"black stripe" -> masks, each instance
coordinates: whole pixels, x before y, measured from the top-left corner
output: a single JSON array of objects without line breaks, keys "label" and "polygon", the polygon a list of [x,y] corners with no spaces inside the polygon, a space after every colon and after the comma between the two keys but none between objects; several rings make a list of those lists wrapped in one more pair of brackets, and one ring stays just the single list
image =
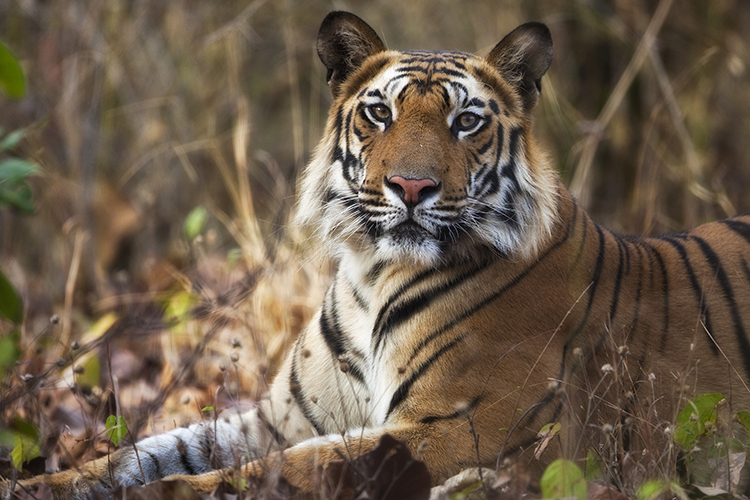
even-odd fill
[{"label": "black stripe", "polygon": [[[310,401],[306,398],[297,373],[297,360],[299,359],[297,355],[297,351],[296,347],[293,356],[289,384],[290,391],[292,394],[296,403],[302,412],[304,417],[310,422],[317,434],[321,436],[325,434],[324,430],[315,418],[309,405]],[[295,346],[295,347],[300,345],[299,341]]]},{"label": "black stripe", "polygon": [[749,285],[750,283],[750,266],[749,266],[747,261],[743,259],[742,264],[743,270],[745,274],[745,277]]},{"label": "black stripe", "polygon": [[200,437],[205,458],[205,462],[208,466],[208,469],[218,470],[225,467],[221,460],[221,454],[216,450],[219,450],[219,445],[211,422],[206,422],[201,424],[201,429],[204,431]]},{"label": "black stripe", "polygon": [[[574,260],[574,264],[577,264],[583,255],[588,234],[588,228],[589,224],[587,224],[588,220],[588,216],[583,212],[582,222],[583,230],[579,247],[578,252]],[[576,204],[576,214],[581,209]]]},{"label": "black stripe", "polygon": [[259,404],[257,407],[257,414],[259,419],[266,429],[271,435],[274,440],[279,444],[283,446],[287,445],[288,442],[281,431],[274,425],[270,421],[265,414],[265,413]]},{"label": "black stripe", "polygon": [[[518,421],[513,424],[506,438],[506,445],[515,430],[523,421],[533,421],[537,416],[547,405],[555,400],[556,391],[548,391],[540,400],[522,414]],[[537,438],[532,438],[527,441],[503,451],[503,455],[510,455],[514,454],[517,449],[527,449],[537,441]],[[553,414],[553,418],[545,418],[546,423],[554,422],[560,414],[562,410],[562,403],[558,401],[558,405]],[[533,424],[528,423],[524,427],[534,427]]]},{"label": "black stripe", "polygon": [[359,308],[366,312],[369,311],[369,303],[360,295],[359,291],[356,287],[351,281],[347,280],[347,284],[350,290],[352,296],[357,304]]},{"label": "black stripe", "polygon": [[349,369],[346,373],[355,379],[365,385],[364,375],[359,365],[354,363],[351,359],[347,358],[347,364],[349,365]]},{"label": "black stripe", "polygon": [[334,156],[336,151],[341,149],[339,147],[341,135],[343,123],[343,109],[339,107],[336,111],[333,130],[336,132],[336,138],[335,143],[336,147],[334,151]]},{"label": "black stripe", "polygon": [[427,269],[415,275],[408,281],[400,286],[386,301],[379,311],[374,324],[373,331],[373,336],[382,330],[381,326],[385,320],[386,314],[391,306],[412,288],[429,277],[437,273],[436,269]]},{"label": "black stripe", "polygon": [[[341,357],[348,358],[347,354],[350,348],[345,335],[340,324],[338,309],[337,288],[338,281],[335,280],[330,290],[331,295],[326,300],[321,310],[321,314],[319,326],[322,335],[333,357],[338,361]],[[349,361],[349,367],[348,374],[360,382],[364,384],[364,377],[360,367]],[[326,310],[326,305],[330,311],[330,319]]]},{"label": "black stripe", "polygon": [[[736,336],[744,362],[747,376],[746,380],[750,380],[750,342],[748,340],[734,295],[729,278],[723,266],[719,257],[710,245],[700,237],[694,236],[692,239],[697,242],[707,261],[713,270],[713,274],[717,277],[725,299],[729,306]],[[716,333],[710,330],[710,332],[716,340]]]},{"label": "black stripe", "polygon": [[500,110],[499,107],[497,103],[494,99],[490,99],[489,102],[489,104],[490,108],[495,115],[499,114]]},{"label": "black stripe", "polygon": [[624,242],[616,235],[614,235],[618,248],[618,260],[617,273],[615,281],[615,286],[613,292],[612,303],[610,311],[610,320],[613,321],[617,312],[619,302],[620,292],[625,265],[624,262]]},{"label": "black stripe", "polygon": [[515,428],[523,419],[534,420],[540,412],[548,405],[558,399],[557,406],[553,411],[552,416],[546,417],[547,423],[556,422],[564,409],[564,403],[557,398],[555,392],[550,391],[533,407],[523,415],[521,419],[514,425]]},{"label": "black stripe", "polygon": [[625,267],[624,274],[629,275],[630,273],[631,265],[630,244],[628,239],[622,236],[616,235],[621,242],[622,242],[625,259]]},{"label": "black stripe", "polygon": [[487,152],[487,151],[494,143],[495,136],[491,134],[487,142],[477,149],[476,153],[479,155],[482,155]]},{"label": "black stripe", "polygon": [[[453,88],[457,90],[465,96],[468,96],[469,92],[467,87],[463,84],[459,82],[453,81],[448,81],[449,85]],[[436,74],[433,78],[438,79]]]},{"label": "black stripe", "polygon": [[163,476],[161,467],[160,462],[156,455],[146,450],[139,449],[139,451],[147,455],[153,462],[154,466],[156,470],[156,474],[154,478],[143,478],[145,482],[149,482],[153,480],[162,478]]},{"label": "black stripe", "polygon": [[385,418],[386,421],[390,415],[404,400],[408,395],[410,389],[413,385],[437,360],[464,340],[467,334],[462,334],[443,346],[418,367],[406,381],[402,382],[393,395],[387,412]]},{"label": "black stripe", "polygon": [[496,166],[491,166],[487,171],[483,178],[479,182],[477,188],[475,188],[476,198],[485,197],[497,193],[500,185],[498,172]]},{"label": "black stripe", "polygon": [[568,338],[565,345],[572,345],[575,341],[577,337],[584,329],[588,321],[589,316],[593,307],[593,304],[603,269],[605,250],[605,236],[601,227],[593,222],[590,222],[597,231],[599,240],[599,245],[594,272],[591,278],[591,284],[589,290],[589,299],[582,320],[578,326]]},{"label": "black stripe", "polygon": [[190,459],[188,447],[182,438],[178,436],[174,436],[178,441],[177,445],[177,449],[180,459],[182,465],[185,471],[190,475],[196,475],[200,473],[193,465]]},{"label": "black stripe", "polygon": [[429,424],[438,421],[442,421],[454,419],[462,417],[467,417],[469,412],[475,409],[480,401],[480,396],[476,396],[470,402],[466,409],[458,410],[450,414],[446,415],[432,415],[421,418],[419,422],[423,424]]},{"label": "black stripe", "polygon": [[387,263],[384,261],[380,261],[373,265],[371,269],[366,273],[365,278],[368,283],[372,285],[377,281],[380,276],[387,266]]},{"label": "black stripe", "polygon": [[214,465],[219,465],[215,463],[216,461],[215,454],[212,453],[213,446],[209,437],[208,434],[211,430],[206,424],[202,424],[200,428],[203,432],[199,434],[200,444],[207,463],[210,469]]},{"label": "black stripe", "polygon": [[382,308],[375,323],[373,334],[375,340],[373,353],[377,353],[386,335],[401,324],[425,309],[441,296],[452,291],[457,287],[486,268],[486,262],[474,262],[475,266],[467,271],[453,277],[448,281],[436,287],[423,291],[415,296],[405,300],[387,310],[388,304]]},{"label": "black stripe", "polygon": [[638,282],[636,288],[636,293],[633,316],[631,327],[631,331],[637,331],[640,315],[640,310],[643,285],[643,281],[645,269],[643,262],[644,257],[643,253],[644,251],[642,247],[634,245],[634,249],[637,253],[638,259],[637,263],[633,263],[639,267]]},{"label": "black stripe", "polygon": [[[714,331],[712,327],[711,319],[707,305],[704,300],[704,295],[688,257],[685,247],[678,239],[683,239],[684,237],[678,234],[673,235],[664,235],[657,237],[659,240],[667,242],[677,250],[681,259],[690,282],[691,288],[693,289],[696,301],[700,304],[701,315],[705,323],[706,329],[713,334]],[[709,337],[708,342],[714,355],[719,355],[719,349]]]},{"label": "black stripe", "polygon": [[522,128],[516,127],[511,130],[509,141],[509,161],[501,170],[501,176],[510,180],[515,190],[520,190],[520,185],[517,178],[516,167],[516,158],[518,146],[518,142]]},{"label": "black stripe", "polygon": [[320,316],[319,327],[322,335],[327,346],[335,358],[345,352],[341,331],[333,326],[333,325],[328,319],[325,309],[323,309]]},{"label": "black stripe", "polygon": [[498,122],[497,139],[497,149],[496,156],[494,164],[496,168],[500,163],[501,157],[503,153],[504,149],[504,129],[502,123]]},{"label": "black stripe", "polygon": [[442,108],[446,113],[451,109],[451,99],[449,94],[447,88],[441,86],[437,89],[443,99]]},{"label": "black stripe", "polygon": [[476,106],[478,107],[483,108],[487,105],[480,99],[476,97],[472,99],[466,104]]},{"label": "black stripe", "polygon": [[727,220],[718,221],[725,225],[742,237],[750,244],[750,224],[745,222],[734,219],[727,219]]},{"label": "black stripe", "polygon": [[[662,278],[662,295],[664,303],[663,307],[664,311],[664,323],[662,329],[663,340],[662,341],[662,346],[666,345],[665,344],[669,328],[670,313],[669,302],[669,278],[664,260],[659,250],[646,240],[638,240],[638,242],[641,247],[648,251],[651,256],[659,266]],[[654,266],[650,258],[649,263],[650,267]],[[653,273],[651,286],[653,287]]]}]

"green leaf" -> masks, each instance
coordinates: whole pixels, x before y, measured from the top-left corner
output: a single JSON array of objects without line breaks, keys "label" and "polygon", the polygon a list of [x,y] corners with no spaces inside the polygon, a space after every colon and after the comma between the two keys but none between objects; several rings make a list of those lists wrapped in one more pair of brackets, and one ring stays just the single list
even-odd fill
[{"label": "green leaf", "polygon": [[30,215],[34,213],[36,208],[33,202],[33,196],[30,188],[25,182],[16,186],[14,190],[9,189],[1,184],[0,185],[0,209],[6,206],[10,206],[25,215]]},{"label": "green leaf", "polygon": [[227,266],[231,267],[237,264],[242,258],[242,250],[236,247],[231,249],[227,253]]},{"label": "green leaf", "polygon": [[171,330],[178,332],[184,331],[184,325],[190,320],[192,311],[198,300],[196,296],[186,291],[180,291],[173,294],[166,305],[164,312],[164,318],[166,322],[172,324]]},{"label": "green leaf", "polygon": [[541,479],[540,484],[542,491],[542,498],[554,498],[575,497],[581,500],[585,500],[587,487],[585,479],[582,471],[574,462],[562,459],[558,459],[550,464],[545,471]]},{"label": "green leaf", "polygon": [[16,324],[21,323],[23,315],[22,301],[12,285],[2,272],[0,270],[0,314],[9,320]]},{"label": "green leaf", "polygon": [[470,498],[471,493],[481,488],[483,484],[482,481],[477,481],[467,485],[460,490],[455,492],[450,496],[450,500],[459,500],[463,499]]},{"label": "green leaf", "polygon": [[201,409],[202,412],[207,412],[214,411],[214,407],[210,406],[207,406]]},{"label": "green leaf", "polygon": [[123,440],[127,433],[127,421],[121,416],[110,415],[105,422],[106,431],[108,436],[114,445],[117,446]]},{"label": "green leaf", "polygon": [[551,437],[557,434],[561,428],[561,424],[558,422],[555,423],[549,423],[544,425],[540,430],[538,434],[545,434],[549,433]]},{"label": "green leaf", "polygon": [[3,90],[9,97],[18,99],[24,96],[26,91],[25,78],[21,67],[14,55],[4,44],[0,43],[0,90]]},{"label": "green leaf", "polygon": [[602,466],[602,462],[597,454],[590,448],[587,453],[585,469],[585,480],[590,481],[601,479],[603,476],[601,472]]},{"label": "green leaf", "polygon": [[236,476],[231,478],[230,483],[236,490],[241,491],[247,491],[247,481],[242,477],[236,477]]},{"label": "green leaf", "polygon": [[16,158],[11,158],[0,161],[0,208],[6,206],[11,206],[16,209],[25,214],[32,214],[35,210],[32,192],[26,181],[29,176],[41,173],[41,170],[35,165],[27,161]]},{"label": "green leaf", "polygon": [[688,402],[678,416],[675,425],[674,440],[677,444],[686,449],[690,449],[698,438],[707,433],[706,427],[706,423],[710,422],[715,424],[717,415],[716,406],[725,398],[720,394],[711,393],[698,396]]},{"label": "green leaf", "polygon": [[738,412],[737,413],[737,418],[739,422],[743,425],[747,433],[750,435],[750,412],[746,411],[740,411]]},{"label": "green leaf", "polygon": [[30,162],[17,158],[8,158],[0,162],[0,184],[6,183],[16,183],[24,180],[31,175],[35,175],[41,173],[41,171],[37,166]]},{"label": "green leaf", "polygon": [[661,479],[652,479],[640,486],[636,492],[636,498],[639,500],[657,500],[665,497],[670,498],[674,498],[682,500],[688,500],[688,496],[686,492],[678,482]]},{"label": "green leaf", "polygon": [[[21,129],[20,130],[16,130],[10,133],[4,138],[0,142],[0,151],[9,150],[15,148],[20,141],[25,137],[25,130]],[[2,131],[0,129],[0,135],[2,135]]]},{"label": "green leaf", "polygon": [[636,498],[639,500],[654,500],[660,497],[661,495],[669,490],[669,486],[666,481],[659,479],[652,479],[640,486],[636,492]]},{"label": "green leaf", "polygon": [[100,385],[100,365],[99,360],[95,353],[92,353],[89,358],[79,364],[79,367],[83,370],[79,373],[76,373],[75,379],[77,384],[81,386],[89,389]]},{"label": "green leaf", "polygon": [[208,212],[204,207],[198,206],[191,211],[186,218],[183,225],[183,229],[188,239],[192,240],[201,234],[206,224],[208,217]]},{"label": "green leaf", "polygon": [[39,431],[34,425],[19,418],[15,418],[11,423],[9,431],[12,435],[13,447],[11,451],[11,455],[14,466],[19,470],[22,470],[22,465],[37,457],[39,453],[41,441]]},{"label": "green leaf", "polygon": [[19,346],[20,333],[16,328],[7,335],[0,337],[0,376],[2,376],[7,368],[13,366],[20,356],[21,352]]}]

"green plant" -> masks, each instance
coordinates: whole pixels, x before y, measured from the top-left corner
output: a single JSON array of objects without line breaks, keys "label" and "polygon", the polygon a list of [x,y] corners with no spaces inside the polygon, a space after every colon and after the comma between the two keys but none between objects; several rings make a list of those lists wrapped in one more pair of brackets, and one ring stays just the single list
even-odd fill
[{"label": "green plant", "polygon": [[541,479],[540,484],[542,491],[542,498],[555,498],[574,497],[580,500],[585,500],[587,488],[586,480],[582,471],[574,462],[562,459],[558,459],[551,463],[546,469]]},{"label": "green plant", "polygon": [[[27,182],[28,177],[40,173],[39,167],[27,161],[19,158],[11,157],[0,160],[0,208],[11,207],[25,214],[33,213],[35,209],[32,198],[32,192]],[[11,98],[20,99],[26,94],[25,78],[21,67],[13,53],[0,41],[0,90]],[[25,135],[25,130],[16,130],[4,135],[4,130],[0,127],[0,155],[14,149]]]},{"label": "green plant", "polygon": [[712,393],[698,396],[688,402],[678,416],[675,424],[674,437],[674,442],[686,450],[690,450],[701,436],[710,434],[711,430],[715,426],[717,417],[717,406],[721,401],[725,399],[723,395]]},{"label": "green plant", "polygon": [[26,92],[25,77],[22,69],[16,58],[10,50],[0,41],[0,89],[9,96],[17,99],[23,97]]},{"label": "green plant", "polygon": [[41,439],[39,430],[32,424],[20,418],[14,418],[8,429],[0,430],[0,444],[11,449],[11,456],[13,464],[17,470],[22,470],[23,463],[27,463],[38,456],[40,451]]},{"label": "green plant", "polygon": [[127,433],[127,422],[123,416],[110,415],[106,420],[105,425],[107,434],[112,443],[116,446],[122,441]]},{"label": "green plant", "polygon": [[[707,495],[728,494],[735,492],[740,482],[740,477],[748,450],[748,436],[750,432],[750,413],[746,411],[734,412],[722,394],[710,393],[698,396],[687,402],[675,421],[673,439],[683,450],[683,462],[686,474],[684,488],[696,489]],[[678,495],[674,481],[661,481],[663,491],[669,491],[674,495]],[[642,495],[646,499],[650,495]]]},{"label": "green plant", "polygon": [[[25,215],[32,214],[35,210],[32,191],[27,181],[30,176],[41,174],[40,168],[26,160],[15,157],[10,157],[0,160],[0,208],[10,207]],[[26,133],[22,130],[17,130],[3,136],[3,130],[0,128],[0,155],[15,148]]]}]

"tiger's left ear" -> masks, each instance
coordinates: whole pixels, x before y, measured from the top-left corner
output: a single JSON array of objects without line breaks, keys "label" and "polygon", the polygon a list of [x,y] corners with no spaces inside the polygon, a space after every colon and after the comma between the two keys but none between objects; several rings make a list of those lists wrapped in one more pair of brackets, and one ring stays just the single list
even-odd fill
[{"label": "tiger's left ear", "polygon": [[536,103],[541,91],[541,79],[550,66],[553,56],[553,44],[550,32],[546,25],[536,22],[530,22],[520,26],[507,35],[497,44],[486,58],[487,62],[496,67],[507,81],[514,86],[522,98],[525,110],[530,111]]},{"label": "tiger's left ear", "polygon": [[317,41],[317,51],[320,58],[327,69],[327,79],[332,93],[335,98],[339,88],[350,74],[360,67],[367,57],[387,49],[376,33],[368,24],[354,14],[339,11],[328,14],[321,24]]}]

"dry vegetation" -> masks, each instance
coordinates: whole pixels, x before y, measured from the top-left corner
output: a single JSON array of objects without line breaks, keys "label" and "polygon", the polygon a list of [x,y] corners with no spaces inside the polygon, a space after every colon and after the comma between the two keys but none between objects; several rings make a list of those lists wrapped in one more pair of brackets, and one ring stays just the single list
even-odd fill
[{"label": "dry vegetation", "polygon": [[[566,180],[596,219],[617,230],[642,234],[678,229],[750,209],[750,3],[745,1],[615,0],[604,1],[522,0],[317,2],[248,0],[241,2],[86,0],[0,0],[0,39],[14,51],[27,71],[29,94],[19,102],[0,97],[0,126],[6,131],[25,128],[28,136],[14,154],[34,160],[45,172],[32,180],[38,210],[32,217],[0,210],[0,267],[24,298],[20,363],[3,375],[0,414],[3,426],[18,415],[40,428],[48,467],[70,467],[108,451],[103,420],[119,411],[128,419],[130,435],[140,437],[212,415],[200,409],[248,405],[266,386],[282,354],[319,302],[331,265],[286,224],[294,202],[294,179],[322,132],[329,96],[313,45],[319,23],[330,9],[349,9],[367,20],[391,47],[487,51],[508,31],[528,19],[549,24],[557,52],[537,112],[537,131]],[[207,210],[207,224],[196,238],[187,238],[183,221],[196,206]],[[0,334],[12,327],[0,323]]]}]

